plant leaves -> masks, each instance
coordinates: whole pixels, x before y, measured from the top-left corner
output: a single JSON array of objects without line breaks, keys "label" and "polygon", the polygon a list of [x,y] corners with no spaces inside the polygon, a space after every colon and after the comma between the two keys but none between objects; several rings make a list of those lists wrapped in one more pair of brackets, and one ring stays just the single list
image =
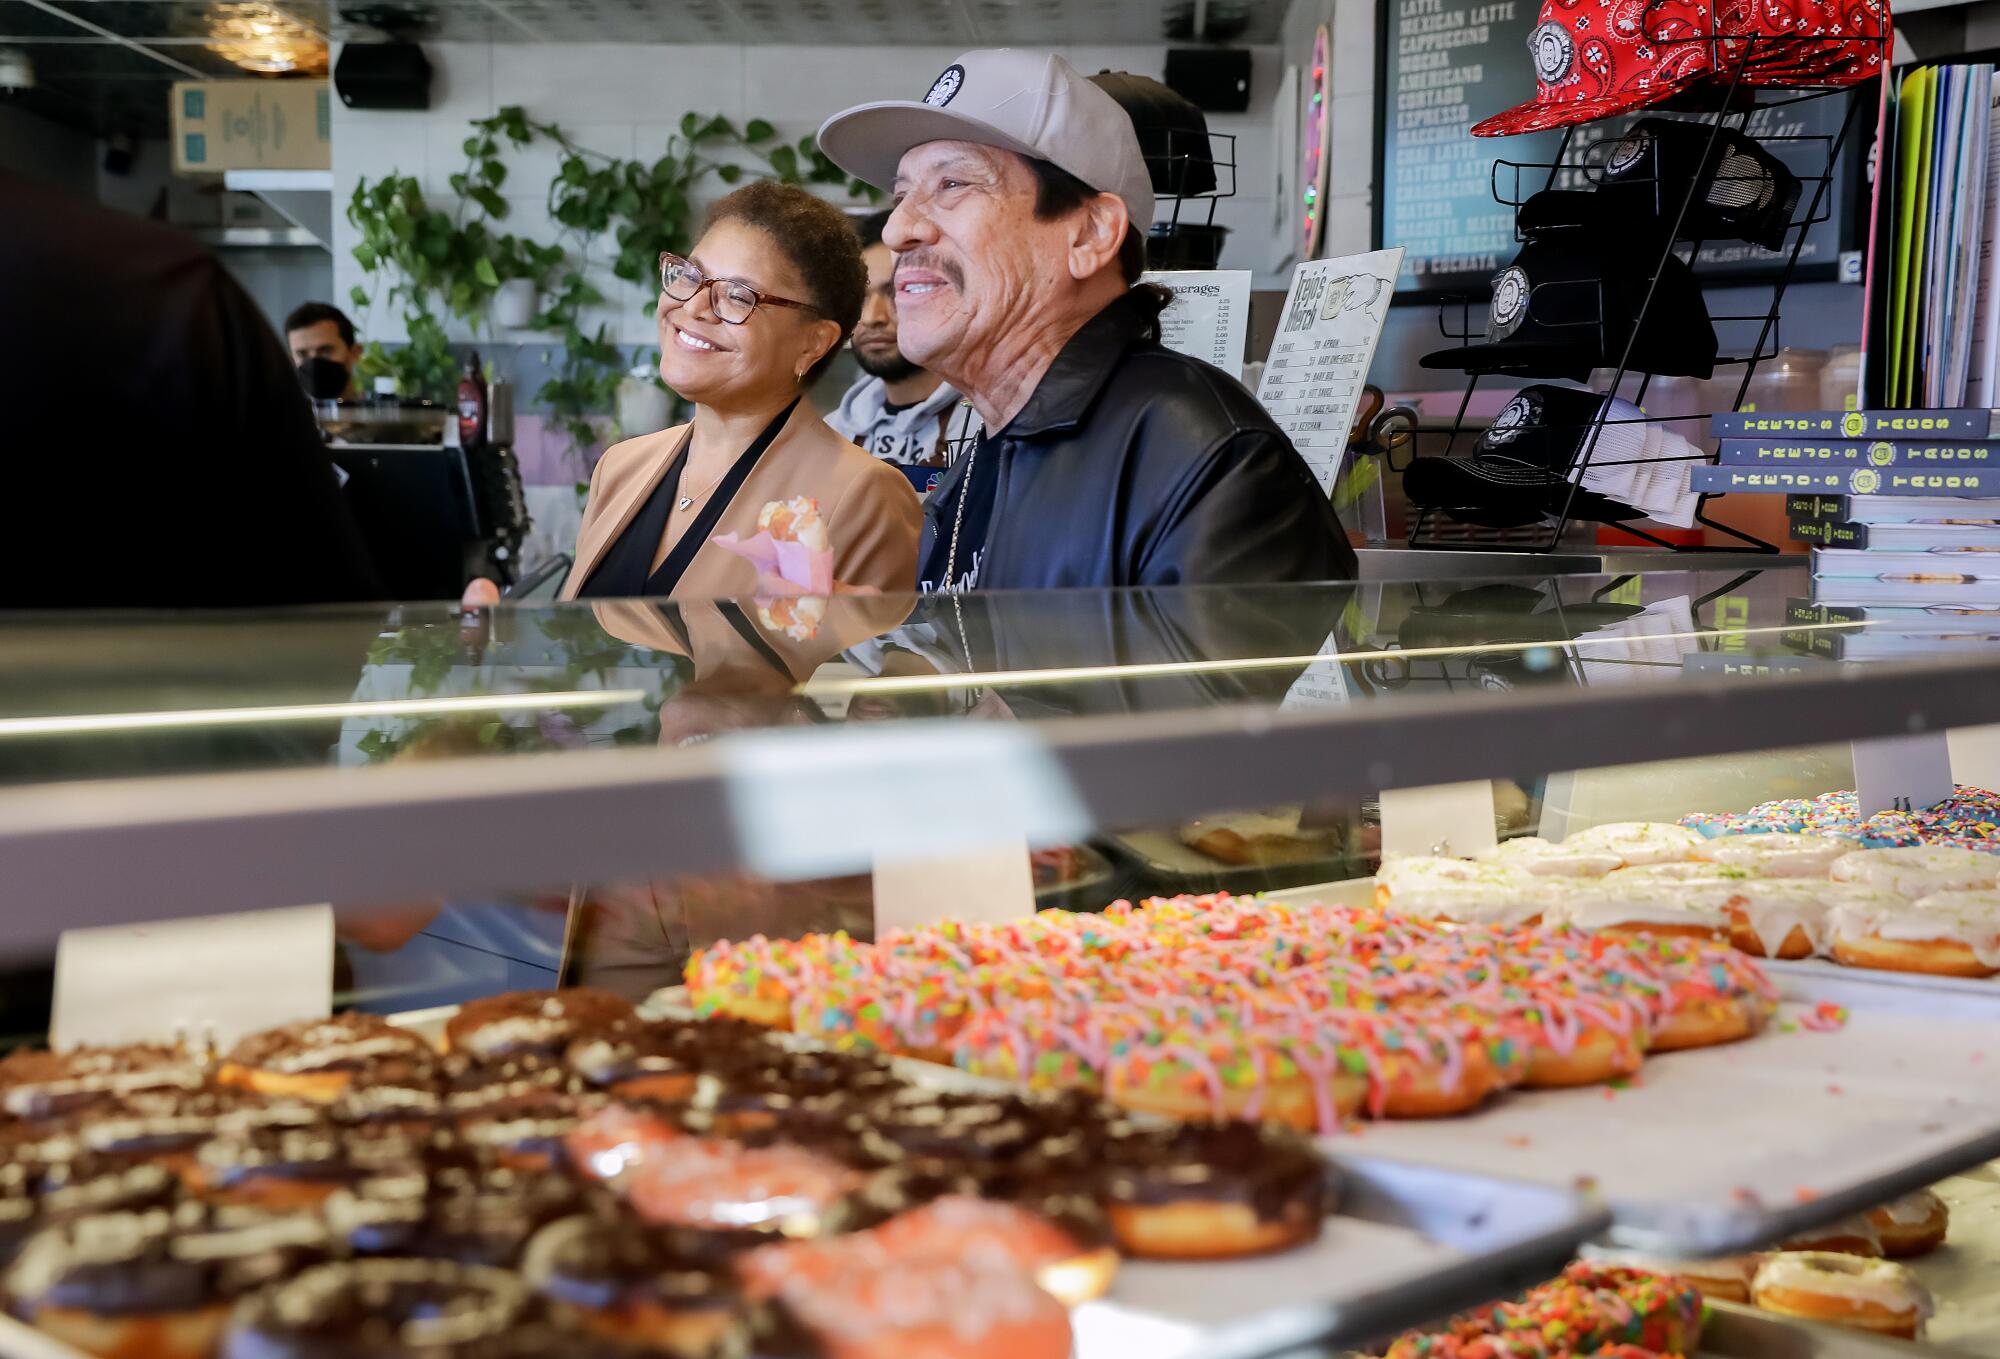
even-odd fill
[{"label": "plant leaves", "polygon": [[501,281],[493,263],[489,258],[481,257],[474,263],[473,272],[478,281],[490,289],[499,287]]},{"label": "plant leaves", "polygon": [[726,184],[735,184],[739,182],[742,176],[742,167],[734,164],[724,164],[717,167],[718,177]]},{"label": "plant leaves", "polygon": [[752,118],[745,123],[742,135],[743,140],[753,145],[770,139],[776,135],[776,129],[769,121],[761,118]]},{"label": "plant leaves", "polygon": [[369,299],[366,291],[357,285],[350,291],[350,300],[357,310],[366,310],[369,305]]},{"label": "plant leaves", "polygon": [[485,162],[481,168],[482,174],[487,183],[497,189],[505,181],[508,171],[504,162],[494,159]]},{"label": "plant leaves", "polygon": [[700,124],[698,115],[692,111],[688,111],[683,117],[679,125],[681,134],[686,137],[691,138],[695,137]]}]

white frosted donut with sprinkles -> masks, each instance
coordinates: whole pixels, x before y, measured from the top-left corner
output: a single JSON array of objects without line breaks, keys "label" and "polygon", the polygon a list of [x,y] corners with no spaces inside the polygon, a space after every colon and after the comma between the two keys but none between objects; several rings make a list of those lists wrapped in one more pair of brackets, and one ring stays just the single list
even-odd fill
[{"label": "white frosted donut with sprinkles", "polygon": [[1857,850],[1835,859],[1828,872],[1834,881],[1852,882],[1885,890],[1914,900],[1934,892],[1988,888],[2000,883],[2000,855],[1962,848],[1937,845]]},{"label": "white frosted donut with sprinkles", "polygon": [[1530,835],[1502,841],[1479,855],[1480,861],[1519,869],[1533,875],[1563,878],[1598,878],[1621,867],[1624,861],[1616,854],[1600,850],[1579,849]]},{"label": "white frosted donut with sprinkles", "polygon": [[1834,861],[1855,849],[1853,842],[1839,837],[1802,832],[1773,832],[1721,837],[1706,841],[1696,849],[1696,858],[1722,865],[1754,871],[1757,875],[1770,878],[1825,878]]},{"label": "white frosted donut with sprinkles", "polygon": [[1617,855],[1626,867],[1673,862],[1690,858],[1705,839],[1698,831],[1668,823],[1638,822],[1620,822],[1598,825],[1568,836],[1562,843],[1572,851],[1600,851]]}]

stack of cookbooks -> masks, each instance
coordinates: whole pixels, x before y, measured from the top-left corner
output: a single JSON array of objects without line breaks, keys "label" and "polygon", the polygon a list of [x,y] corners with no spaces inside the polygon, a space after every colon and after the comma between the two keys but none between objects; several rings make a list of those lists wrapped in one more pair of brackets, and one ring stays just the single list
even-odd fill
[{"label": "stack of cookbooks", "polygon": [[1793,601],[1787,644],[1816,655],[1848,660],[1964,653],[1974,648],[2000,646],[2000,410],[1956,409],[1869,412],[1721,413],[1712,417],[1718,441],[1718,465],[1693,468],[1690,489],[1708,492],[1782,494],[1792,535],[1813,545],[1811,598]]}]

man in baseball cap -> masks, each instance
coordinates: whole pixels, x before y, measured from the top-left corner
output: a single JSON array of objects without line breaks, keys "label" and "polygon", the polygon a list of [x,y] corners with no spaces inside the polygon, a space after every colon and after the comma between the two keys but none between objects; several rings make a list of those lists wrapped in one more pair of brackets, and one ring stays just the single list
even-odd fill
[{"label": "man in baseball cap", "polygon": [[925,589],[1119,586],[1351,578],[1355,560],[1324,493],[1289,441],[1238,381],[1158,343],[1158,319],[1167,295],[1138,283],[1153,206],[1152,182],[1132,124],[1118,102],[1052,53],[1004,49],[967,52],[934,78],[922,100],[877,101],[835,114],[819,129],[820,148],[845,170],[896,195],[882,239],[896,255],[894,290],[901,351],[970,398],[984,431],[961,448],[928,504],[919,580]]}]

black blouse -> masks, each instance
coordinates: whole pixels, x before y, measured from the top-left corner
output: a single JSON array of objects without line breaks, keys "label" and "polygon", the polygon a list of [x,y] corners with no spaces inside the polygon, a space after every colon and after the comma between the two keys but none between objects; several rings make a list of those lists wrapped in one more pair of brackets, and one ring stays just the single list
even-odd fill
[{"label": "black blouse", "polygon": [[684,436],[657,485],[577,590],[578,597],[617,598],[670,595],[702,546],[709,540],[730,502],[797,407],[796,400],[777,415],[730,468],[688,528],[655,571],[652,562],[677,499],[693,428]]}]

